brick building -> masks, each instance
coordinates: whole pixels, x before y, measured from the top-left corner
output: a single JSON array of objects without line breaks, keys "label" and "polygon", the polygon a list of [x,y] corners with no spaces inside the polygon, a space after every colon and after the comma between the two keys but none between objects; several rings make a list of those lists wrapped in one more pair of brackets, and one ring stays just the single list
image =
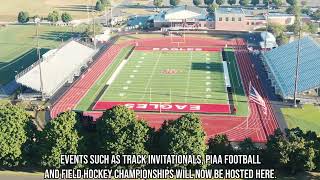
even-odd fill
[{"label": "brick building", "polygon": [[[205,8],[200,8],[192,6],[186,6],[186,5],[167,10],[160,13],[154,16],[154,27],[169,27],[172,29],[212,29],[221,30],[244,31],[252,31],[266,26],[267,19],[264,13],[258,12],[254,10],[249,10],[237,7],[235,8],[219,8],[215,10],[214,14],[209,14]],[[269,13],[268,22],[275,23],[283,25],[293,25],[295,18],[293,15],[281,13]],[[307,16],[302,16],[303,21],[308,21],[311,19]]]}]

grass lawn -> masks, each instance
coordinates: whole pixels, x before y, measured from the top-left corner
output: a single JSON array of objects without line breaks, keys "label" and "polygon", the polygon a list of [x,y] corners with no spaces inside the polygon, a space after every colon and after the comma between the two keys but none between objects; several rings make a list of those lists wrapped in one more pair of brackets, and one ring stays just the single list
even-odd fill
[{"label": "grass lawn", "polygon": [[[96,1],[90,0],[2,0],[0,8],[0,21],[17,21],[17,16],[19,11],[28,11],[31,16],[38,15],[43,17],[47,17],[48,13],[55,10],[61,13],[66,12],[70,13],[74,19],[80,19],[87,18],[87,4],[90,12],[93,6],[95,5]],[[117,3],[122,2],[120,0],[113,0],[110,2]]]},{"label": "grass lawn", "polygon": [[300,128],[305,131],[312,130],[310,131],[315,131],[319,136],[320,134],[320,125],[319,121],[320,117],[320,108],[313,105],[304,105],[303,108],[299,109],[291,108],[282,108],[281,111],[287,123],[289,128],[299,127]]},{"label": "grass lawn", "polygon": [[240,74],[234,53],[232,49],[226,49],[226,57],[229,63],[228,65],[230,80],[231,81],[233,94],[234,104],[237,109],[237,115],[241,115],[245,116],[248,115],[248,105],[247,98],[244,91],[242,83]]},{"label": "grass lawn", "polygon": [[[36,49],[37,41],[35,37],[36,33],[35,25],[10,25],[4,28],[0,28],[0,84],[5,84],[13,80],[16,73],[19,72],[27,67],[37,60]],[[71,27],[60,27],[56,26],[40,25],[39,28],[39,42],[41,49],[42,54],[51,49],[55,48],[60,45],[62,41],[65,41],[74,35]]]}]

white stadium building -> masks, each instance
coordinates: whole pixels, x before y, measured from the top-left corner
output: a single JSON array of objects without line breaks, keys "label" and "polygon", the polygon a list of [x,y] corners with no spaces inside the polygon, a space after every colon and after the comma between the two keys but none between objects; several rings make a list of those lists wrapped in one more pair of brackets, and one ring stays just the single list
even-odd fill
[{"label": "white stadium building", "polygon": [[[65,83],[73,81],[74,77],[79,75],[82,67],[86,67],[89,61],[91,61],[93,56],[96,52],[95,50],[89,47],[72,40],[60,47],[60,48],[48,51],[47,53],[43,55],[41,60],[36,62],[25,70],[20,73],[16,76],[16,82],[20,84],[38,92],[42,92],[46,97],[52,96],[58,89],[62,87]],[[41,73],[39,72],[41,67]]]}]

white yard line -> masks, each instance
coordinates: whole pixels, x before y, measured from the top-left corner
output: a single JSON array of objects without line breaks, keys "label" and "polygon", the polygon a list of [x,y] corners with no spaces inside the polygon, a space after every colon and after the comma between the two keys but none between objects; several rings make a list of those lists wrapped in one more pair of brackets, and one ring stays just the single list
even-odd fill
[{"label": "white yard line", "polygon": [[190,59],[189,63],[190,63],[188,74],[187,81],[187,85],[185,95],[185,103],[187,103],[187,97],[189,93],[190,79],[191,70],[192,66],[192,55],[193,55],[191,50],[190,54],[191,53]]},{"label": "white yard line", "polygon": [[140,102],[141,101],[145,98],[146,92],[148,88],[154,74],[155,70],[156,69],[160,59],[162,53],[160,50],[160,53],[154,66],[153,65],[153,69],[151,74],[147,82],[147,84],[144,91],[142,98],[140,98]]}]

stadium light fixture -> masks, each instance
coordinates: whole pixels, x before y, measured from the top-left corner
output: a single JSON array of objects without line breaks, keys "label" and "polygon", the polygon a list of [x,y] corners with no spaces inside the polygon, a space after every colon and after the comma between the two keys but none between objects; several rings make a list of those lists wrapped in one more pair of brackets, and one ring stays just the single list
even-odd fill
[{"label": "stadium light fixture", "polygon": [[299,27],[298,44],[297,49],[296,66],[295,70],[295,74],[294,91],[294,107],[297,107],[297,102],[298,86],[299,70],[300,59],[301,47],[301,36],[302,26],[302,22],[300,18]]},{"label": "stadium light fixture", "polygon": [[41,56],[40,52],[39,37],[39,27],[41,19],[39,18],[35,18],[34,20],[36,27],[36,31],[37,47],[37,53],[39,65],[39,69],[40,81],[40,88],[41,96],[41,100],[44,101],[43,84],[42,70],[41,65]]}]

